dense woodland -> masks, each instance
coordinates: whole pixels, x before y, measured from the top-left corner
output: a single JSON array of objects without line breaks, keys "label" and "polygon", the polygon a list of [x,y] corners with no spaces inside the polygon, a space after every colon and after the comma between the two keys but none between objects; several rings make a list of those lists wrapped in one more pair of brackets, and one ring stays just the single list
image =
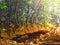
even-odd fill
[{"label": "dense woodland", "polygon": [[1,43],[0,44],[3,45],[46,45],[51,43],[54,44],[60,44],[60,0],[0,0],[0,39]]}]

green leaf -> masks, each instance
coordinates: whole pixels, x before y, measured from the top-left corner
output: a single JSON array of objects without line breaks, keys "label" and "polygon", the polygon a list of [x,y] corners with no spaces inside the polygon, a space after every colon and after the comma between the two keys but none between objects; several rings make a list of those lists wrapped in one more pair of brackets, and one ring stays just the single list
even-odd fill
[{"label": "green leaf", "polygon": [[0,3],[0,9],[3,9],[7,7],[4,3]]}]

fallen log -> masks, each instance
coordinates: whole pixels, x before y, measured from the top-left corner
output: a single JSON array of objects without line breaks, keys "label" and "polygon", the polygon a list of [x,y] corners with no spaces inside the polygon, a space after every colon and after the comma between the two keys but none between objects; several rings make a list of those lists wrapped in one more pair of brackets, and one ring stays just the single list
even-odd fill
[{"label": "fallen log", "polygon": [[28,33],[23,35],[15,35],[17,36],[13,38],[10,40],[14,40],[18,42],[23,42],[21,41],[25,42],[24,41],[29,39],[36,38],[39,36],[41,35],[39,34],[45,34],[49,31],[44,31],[43,30],[36,32],[32,33]]}]

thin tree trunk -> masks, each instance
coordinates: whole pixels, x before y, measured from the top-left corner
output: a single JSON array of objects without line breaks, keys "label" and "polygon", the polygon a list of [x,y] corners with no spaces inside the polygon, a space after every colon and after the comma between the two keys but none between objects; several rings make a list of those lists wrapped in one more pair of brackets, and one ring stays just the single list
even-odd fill
[{"label": "thin tree trunk", "polygon": [[18,1],[20,0],[14,0],[16,1],[15,10],[16,8],[15,13],[15,17],[16,23],[18,26],[18,10],[19,2]]}]

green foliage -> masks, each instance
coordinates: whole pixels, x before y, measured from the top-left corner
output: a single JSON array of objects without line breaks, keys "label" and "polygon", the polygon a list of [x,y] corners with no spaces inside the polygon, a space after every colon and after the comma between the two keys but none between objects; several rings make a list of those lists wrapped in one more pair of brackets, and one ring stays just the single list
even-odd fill
[{"label": "green foliage", "polygon": [[[59,3],[60,0],[42,0],[42,7],[44,8],[40,9],[40,13],[42,17],[43,17],[41,22],[39,23],[41,24],[45,24],[43,25],[50,27],[50,24],[49,22],[52,22],[50,21],[55,22],[60,22],[59,19],[60,21],[60,15],[59,17],[60,13],[59,14],[60,10],[59,12],[60,8],[60,5],[59,7],[60,1]],[[46,24],[46,22],[47,22],[47,23]],[[51,25],[51,27],[52,27],[52,26]],[[48,25],[49,25],[49,26],[48,26]]]},{"label": "green foliage", "polygon": [[[10,18],[10,20],[14,21],[14,18],[17,17],[15,20],[17,19],[18,22],[20,23],[20,22],[24,22],[25,23],[30,21],[31,22],[34,21],[34,23],[38,23],[44,26],[52,27],[51,24],[49,22],[51,21],[54,21],[55,20],[55,22],[59,22],[60,19],[57,18],[60,18],[60,16],[57,16],[57,15],[60,15],[60,14],[58,14],[59,10],[60,10],[60,7],[59,4],[60,4],[60,0],[41,0],[42,2],[39,2],[39,0],[37,1],[37,0],[17,0],[17,2],[14,1],[13,0],[9,1],[8,2],[6,1],[7,6],[5,4],[4,2],[0,3],[0,9],[3,9],[7,7],[8,10],[4,10],[5,11],[5,13],[3,11],[4,15],[7,15],[7,14],[12,16],[9,16],[10,17],[6,16],[6,19]],[[4,18],[1,18],[3,20],[5,19],[5,17]],[[14,9],[17,8],[17,11]],[[14,10],[16,11],[15,13]],[[39,8],[38,10],[37,8]],[[12,2],[14,2],[12,3]],[[40,3],[42,3],[40,4]],[[36,6],[38,6],[36,7]],[[17,12],[19,12],[17,13]],[[5,14],[5,13],[7,13]],[[57,17],[55,18],[55,17]],[[38,3],[39,2],[39,3]],[[17,4],[18,3],[18,4]],[[8,5],[9,5],[9,6]],[[12,6],[11,6],[12,5]],[[17,6],[16,5],[17,5]],[[8,6],[8,7],[7,6]],[[11,8],[10,8],[11,7]],[[18,8],[17,7],[18,7]],[[35,8],[36,8],[36,9]],[[8,11],[9,10],[9,11]],[[8,12],[7,12],[8,11]],[[9,13],[9,14],[8,13]],[[16,13],[16,14],[15,14]],[[2,14],[3,15],[3,14]],[[7,18],[8,17],[8,18]],[[47,22],[47,23],[46,23]]]},{"label": "green foliage", "polygon": [[0,1],[0,9],[3,9],[7,7],[5,4],[6,3],[1,3]]}]

